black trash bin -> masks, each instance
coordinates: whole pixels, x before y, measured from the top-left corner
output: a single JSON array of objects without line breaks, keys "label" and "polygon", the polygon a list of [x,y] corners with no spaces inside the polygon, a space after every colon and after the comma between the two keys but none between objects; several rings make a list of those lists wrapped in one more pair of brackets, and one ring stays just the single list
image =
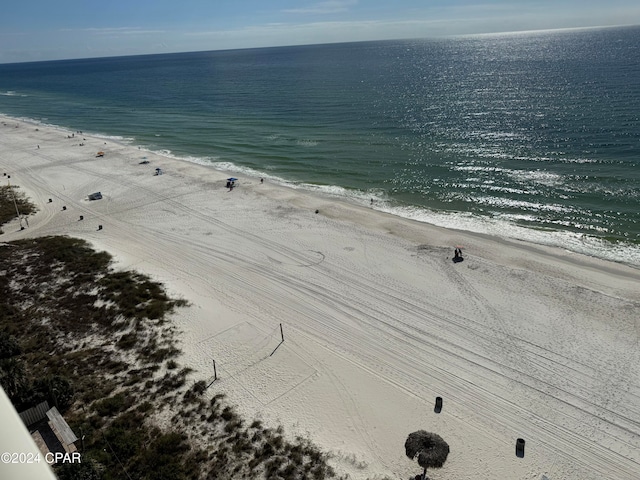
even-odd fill
[{"label": "black trash bin", "polygon": [[434,412],[436,413],[440,413],[442,409],[443,401],[442,397],[438,396],[437,398],[436,396]]},{"label": "black trash bin", "polygon": [[524,458],[525,444],[525,440],[521,438],[518,438],[516,442],[516,456],[520,458]]}]

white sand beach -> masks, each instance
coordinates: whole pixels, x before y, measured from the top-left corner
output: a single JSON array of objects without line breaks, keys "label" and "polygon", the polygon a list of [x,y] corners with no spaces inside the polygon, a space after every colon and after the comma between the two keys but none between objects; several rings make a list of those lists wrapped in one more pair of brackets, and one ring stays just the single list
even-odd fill
[{"label": "white sand beach", "polygon": [[[179,361],[197,370],[193,378],[211,379],[215,359],[219,378],[208,390],[208,395],[224,392],[246,418],[260,418],[268,425],[282,424],[289,436],[307,436],[333,456],[332,466],[356,480],[386,476],[405,480],[423,471],[404,455],[406,435],[420,428],[440,434],[452,449],[443,469],[428,471],[430,479],[638,480],[640,473],[640,270],[558,249],[429,226],[337,200],[242,177],[233,192],[224,187],[228,173],[150,153],[107,139],[78,134],[0,116],[0,182],[19,185],[40,211],[28,218],[28,227],[21,231],[18,221],[5,225],[0,242],[45,235],[72,235],[114,255],[118,267],[135,269],[163,283],[171,294],[191,302],[175,315],[184,354]],[[464,262],[452,263],[453,245],[464,245]],[[523,459],[515,455],[516,438],[527,441]],[[103,199],[89,202],[87,194],[102,191]],[[442,412],[434,412],[435,397],[443,397]],[[271,355],[280,342],[280,323],[286,341]],[[162,168],[164,175],[154,176],[155,168]]]}]

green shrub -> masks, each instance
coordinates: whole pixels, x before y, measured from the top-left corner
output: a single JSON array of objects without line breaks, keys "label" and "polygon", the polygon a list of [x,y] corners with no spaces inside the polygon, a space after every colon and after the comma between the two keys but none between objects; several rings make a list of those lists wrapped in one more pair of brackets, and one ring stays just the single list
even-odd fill
[{"label": "green shrub", "polygon": [[152,402],[146,401],[137,406],[136,410],[142,413],[146,413],[154,409]]},{"label": "green shrub", "polygon": [[19,404],[24,402],[25,398],[31,394],[31,389],[29,379],[23,361],[16,357],[0,360],[0,384],[12,402]]},{"label": "green shrub", "polygon": [[221,416],[227,422],[232,420],[235,419],[236,415],[232,408],[228,406],[226,406],[223,410]]},{"label": "green shrub", "polygon": [[9,358],[20,355],[21,351],[20,347],[15,337],[9,334],[5,331],[0,331],[0,360]]},{"label": "green shrub", "polygon": [[116,344],[120,348],[125,350],[129,350],[135,347],[137,343],[138,339],[136,332],[132,332],[122,335]]},{"label": "green shrub", "polygon": [[251,423],[250,428],[253,428],[258,429],[262,428],[262,422],[259,420],[255,420]]},{"label": "green shrub", "polygon": [[134,403],[135,399],[127,395],[123,391],[113,396],[99,401],[94,404],[94,408],[98,414],[103,417],[113,416],[114,415],[129,408]]},{"label": "green shrub", "polygon": [[101,480],[102,476],[99,471],[94,462],[90,459],[83,457],[80,462],[68,463],[62,463],[55,466],[55,473],[58,479],[59,480]]}]

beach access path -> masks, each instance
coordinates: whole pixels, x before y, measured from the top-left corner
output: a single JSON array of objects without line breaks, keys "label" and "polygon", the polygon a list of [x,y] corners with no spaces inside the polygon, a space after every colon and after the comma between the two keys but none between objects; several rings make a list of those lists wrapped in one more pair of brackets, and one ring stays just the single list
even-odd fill
[{"label": "beach access path", "polygon": [[[635,269],[552,248],[435,227],[387,215],[369,208],[241,176],[232,192],[224,186],[229,173],[170,158],[108,139],[35,124],[0,116],[0,168],[39,208],[22,231],[17,221],[5,225],[0,242],[45,235],[67,235],[82,238],[115,256],[118,268],[136,269],[163,283],[171,294],[191,302],[174,316],[181,333],[182,363],[197,370],[194,379],[212,379],[214,359],[219,377],[206,394],[225,393],[247,419],[260,418],[270,427],[282,423],[287,434],[307,436],[332,455],[332,465],[353,478],[409,478],[422,470],[403,455],[406,435],[421,428],[440,434],[452,450],[443,469],[428,471],[431,479],[637,480],[640,470],[640,272]],[[463,245],[464,261],[452,263],[453,245]],[[515,455],[516,438],[527,441],[523,459]],[[437,396],[444,400],[440,414],[433,410]],[[103,199],[91,202],[86,195],[100,191]],[[160,167],[164,175],[152,175]]]}]

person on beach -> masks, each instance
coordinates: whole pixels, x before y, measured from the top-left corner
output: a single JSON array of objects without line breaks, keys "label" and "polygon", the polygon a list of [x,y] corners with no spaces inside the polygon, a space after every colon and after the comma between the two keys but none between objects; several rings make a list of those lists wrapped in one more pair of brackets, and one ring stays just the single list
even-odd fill
[{"label": "person on beach", "polygon": [[260,181],[261,183],[262,185],[264,183],[264,179],[262,177]]}]

